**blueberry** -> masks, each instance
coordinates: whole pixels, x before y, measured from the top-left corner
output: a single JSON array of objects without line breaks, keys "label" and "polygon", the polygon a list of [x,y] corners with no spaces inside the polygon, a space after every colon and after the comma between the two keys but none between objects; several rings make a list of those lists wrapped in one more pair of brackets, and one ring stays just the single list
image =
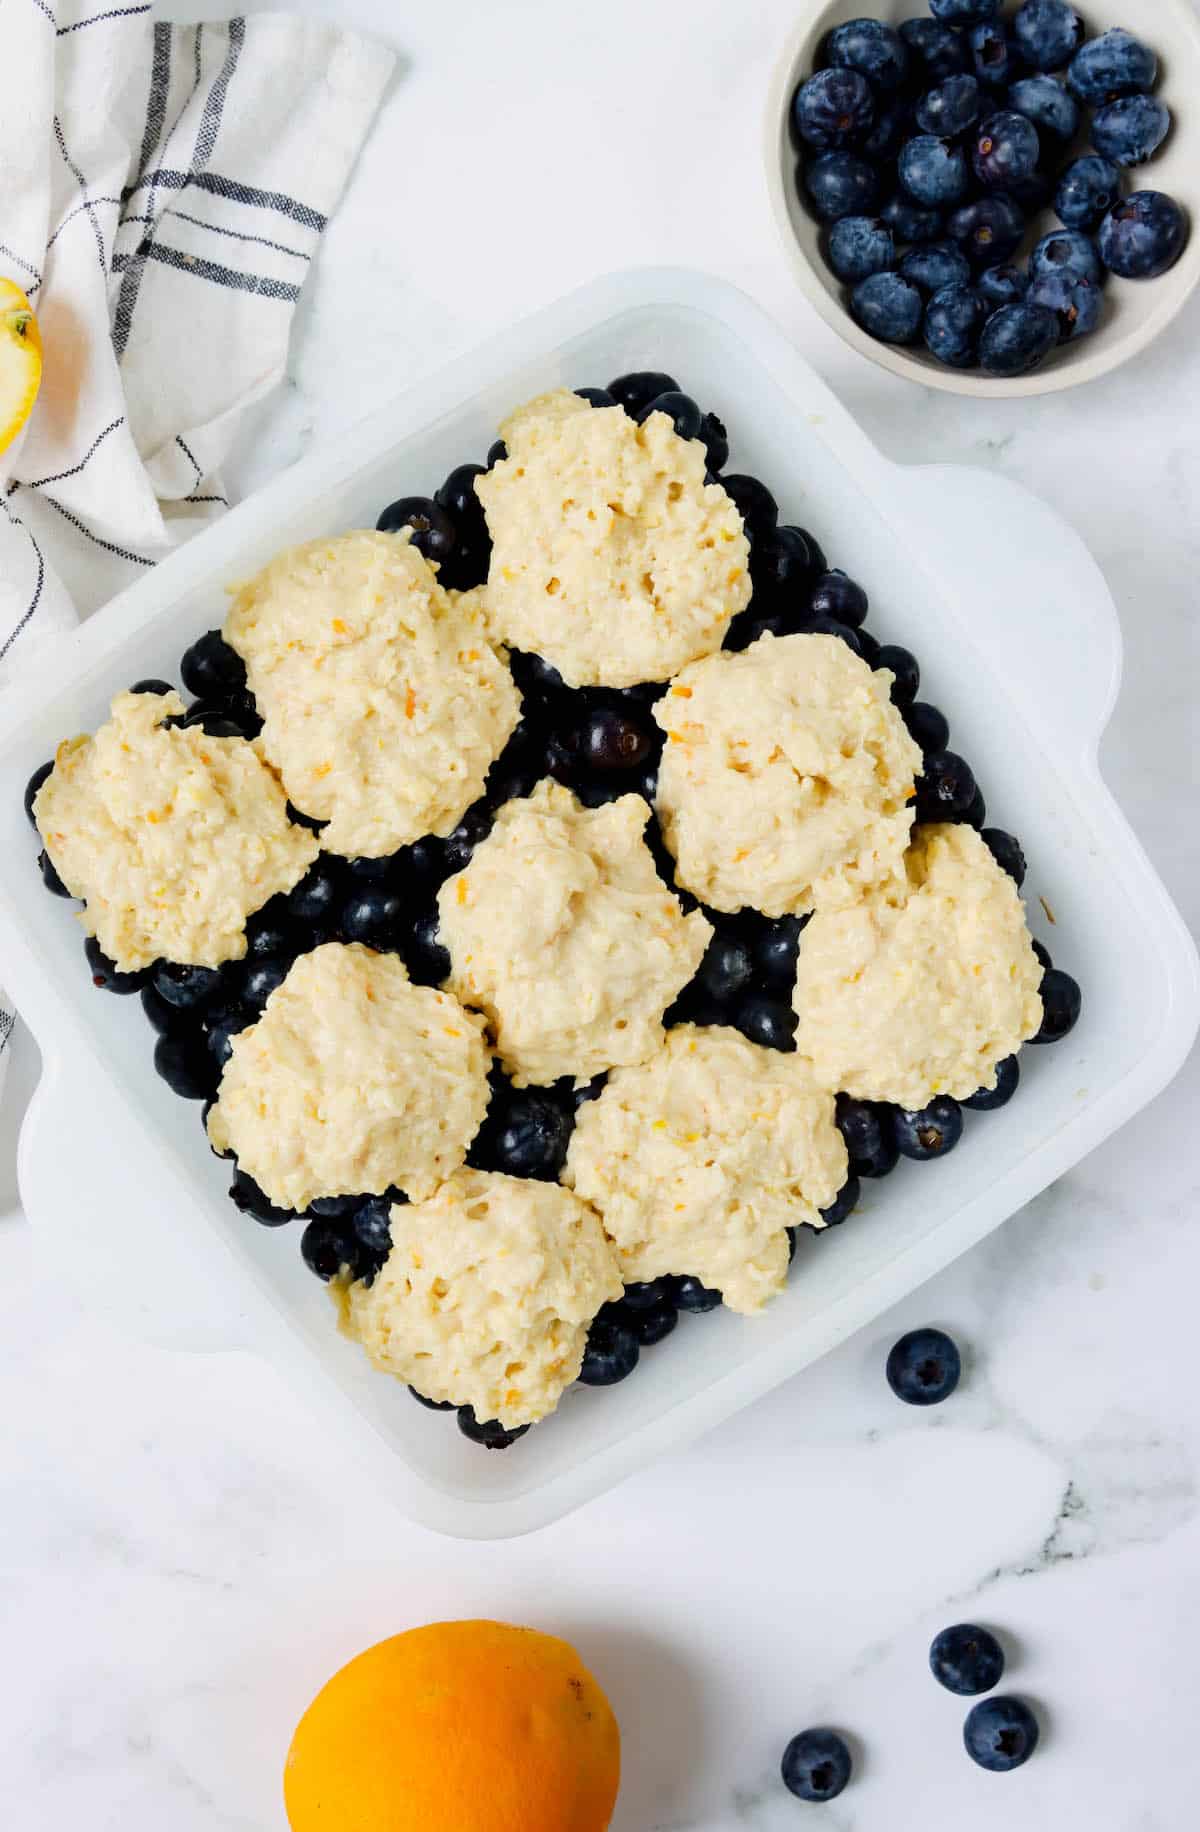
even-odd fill
[{"label": "blueberry", "polygon": [[1034,279],[1028,290],[1027,299],[1031,304],[1043,307],[1053,312],[1058,322],[1060,343],[1066,343],[1091,334],[1099,327],[1103,308],[1103,299],[1099,287],[1092,282],[1060,274],[1045,274]]},{"label": "blueberry", "polygon": [[1060,1041],[1073,1029],[1080,1015],[1082,994],[1078,982],[1061,970],[1052,968],[1044,974],[1040,988],[1043,1010],[1042,1026],[1031,1041],[1037,1045]]},{"label": "blueberry", "polygon": [[922,296],[915,286],[892,272],[875,275],[860,283],[851,291],[849,304],[852,316],[862,329],[878,340],[899,345],[911,344],[918,336],[923,310]]},{"label": "blueberry", "polygon": [[249,1215],[263,1226],[272,1227],[281,1226],[295,1219],[294,1212],[274,1205],[253,1178],[239,1168],[235,1170],[229,1192],[230,1198],[241,1212]]},{"label": "blueberry", "polygon": [[852,1171],[855,1175],[876,1178],[886,1176],[895,1168],[899,1156],[893,1133],[891,1119],[892,1109],[884,1103],[857,1100],[840,1094],[837,1100],[837,1123],[845,1141]]},{"label": "blueberry", "polygon": [[582,387],[574,390],[578,397],[586,401],[594,408],[611,408],[619,404],[612,393],[608,389],[592,387]]},{"label": "blueberry", "polygon": [[223,704],[199,702],[191,707],[183,717],[169,722],[185,729],[199,728],[208,736],[214,738],[243,738],[250,735],[238,719],[232,715]]},{"label": "blueberry", "polygon": [[1025,115],[1010,108],[991,115],[978,130],[973,144],[972,161],[976,175],[982,183],[995,190],[1002,190],[1013,181],[1030,177],[1036,169],[1040,155],[1040,141],[1036,127]]},{"label": "blueberry", "polygon": [[938,208],[959,202],[968,188],[969,168],[964,150],[932,134],[922,134],[907,141],[900,151],[898,173],[902,186],[916,202],[925,207]]},{"label": "blueberry", "polygon": [[742,518],[746,531],[752,542],[759,542],[772,533],[778,521],[778,509],[775,499],[768,489],[756,477],[740,474],[732,474],[722,479],[722,487],[733,502]]},{"label": "blueberry", "polygon": [[858,1175],[851,1174],[831,1205],[825,1209],[819,1211],[823,1223],[826,1228],[841,1224],[853,1211],[860,1200],[861,1184]]},{"label": "blueberry", "polygon": [[1001,0],[929,0],[929,9],[935,19],[953,27],[972,25],[993,19],[999,10]]},{"label": "blueberry", "polygon": [[822,154],[798,168],[797,177],[816,215],[823,220],[833,221],[848,215],[869,214],[877,203],[879,192],[879,177],[875,167],[858,155],[841,150]]},{"label": "blueberry", "polygon": [[829,618],[856,629],[865,621],[869,608],[869,601],[864,588],[839,569],[823,572],[814,584],[809,605],[814,617]]},{"label": "blueberry", "polygon": [[655,1280],[634,1282],[625,1286],[621,1303],[624,1309],[631,1312],[647,1310],[671,1301],[669,1281],[663,1277]]},{"label": "blueberry", "polygon": [[454,550],[442,563],[438,581],[444,588],[465,591],[484,584],[487,578],[491,556],[491,540],[482,518],[476,523],[461,523]]},{"label": "blueberry", "polygon": [[938,1329],[927,1327],[911,1331],[898,1340],[887,1357],[886,1374],[889,1385],[898,1398],[911,1405],[926,1406],[940,1403],[949,1397],[958,1385],[961,1371],[961,1360],[958,1348],[950,1337]]},{"label": "blueberry", "polygon": [[978,118],[981,107],[979,84],[975,75],[953,75],[926,93],[918,104],[915,117],[918,126],[924,134],[953,139],[966,132]]},{"label": "blueberry", "polygon": [[450,955],[438,939],[438,913],[436,907],[419,914],[413,923],[408,941],[403,950],[405,962],[412,979],[416,984],[440,986],[450,972]]},{"label": "blueberry", "polygon": [[561,675],[553,665],[540,656],[514,649],[510,653],[510,670],[527,708],[552,708],[568,691]]},{"label": "blueberry", "polygon": [[900,276],[930,296],[948,286],[967,284],[971,278],[971,267],[966,257],[955,244],[947,242],[938,242],[912,248],[904,256],[899,265]]},{"label": "blueberry", "polygon": [[54,768],[54,762],[52,758],[41,765],[33,773],[24,789],[23,804],[26,816],[32,826],[37,827],[34,811],[34,803],[38,793]]},{"label": "blueberry", "polygon": [[606,391],[614,403],[624,408],[627,414],[636,418],[642,408],[659,395],[676,392],[680,386],[676,380],[665,372],[639,371],[621,375],[610,382]]},{"label": "blueberry", "polygon": [[132,684],[128,691],[140,695],[145,694],[161,696],[175,691],[170,683],[157,677],[146,677]]},{"label": "blueberry", "polygon": [[392,1191],[385,1194],[373,1196],[354,1210],[351,1219],[352,1232],[358,1248],[380,1264],[385,1260],[391,1249],[391,1210],[397,1201],[404,1201],[401,1192]]},{"label": "blueberry", "polygon": [[858,651],[869,667],[873,669],[879,667],[878,658],[881,646],[872,634],[863,627],[854,632]]},{"label": "blueberry", "polygon": [[922,822],[953,821],[963,815],[970,806],[976,790],[976,782],[969,765],[958,755],[949,751],[942,751],[926,760],[923,774],[917,786],[917,821]]},{"label": "blueberry", "polygon": [[282,984],[292,963],[289,958],[256,957],[246,963],[242,974],[239,988],[241,999],[253,1012],[260,1012],[273,992]]},{"label": "blueberry", "polygon": [[734,1021],[737,1027],[748,1040],[765,1048],[786,1052],[795,1050],[794,1035],[797,1023],[797,1016],[789,1004],[752,993],[740,1002],[734,1013]]},{"label": "blueberry", "polygon": [[656,730],[646,719],[606,706],[600,706],[590,713],[579,734],[578,751],[589,768],[617,772],[637,770],[655,748]]},{"label": "blueberry", "polygon": [[921,749],[927,763],[930,758],[945,750],[949,740],[949,728],[948,721],[938,708],[928,703],[918,701],[904,709],[904,718],[910,734]]},{"label": "blueberry", "polygon": [[1134,194],[1111,210],[1102,223],[1099,232],[1099,251],[1105,267],[1122,278],[1131,279],[1154,278],[1166,272],[1179,260],[1188,239],[1187,220],[1177,203],[1164,193],[1143,191]]},{"label": "blueberry", "polygon": [[945,218],[942,211],[920,207],[904,191],[897,191],[880,210],[880,219],[892,232],[896,241],[914,245],[938,240],[944,234]]},{"label": "blueberry", "polygon": [[285,897],[284,908],[290,918],[307,929],[313,926],[327,927],[332,924],[340,898],[342,889],[339,866],[327,857],[318,859]]},{"label": "blueberry", "polygon": [[497,439],[487,450],[485,467],[489,471],[493,470],[496,465],[507,459],[508,451],[506,443],[501,439]]},{"label": "blueberry", "polygon": [[1036,369],[1057,343],[1059,326],[1055,315],[1044,308],[1023,302],[1001,308],[986,322],[980,344],[980,362],[986,373],[1007,377],[1023,375]]},{"label": "blueberry", "polygon": [[868,79],[877,93],[886,94],[900,88],[908,73],[909,58],[904,42],[891,26],[875,18],[856,18],[836,27],[828,34],[823,47],[825,62],[831,66],[855,70]]},{"label": "blueberry", "polygon": [[961,823],[974,828],[978,831],[985,825],[987,817],[986,803],[980,788],[977,784],[974,794],[966,809],[957,818]]},{"label": "blueberry", "polygon": [[335,1277],[342,1266],[350,1263],[352,1256],[343,1226],[332,1220],[314,1219],[307,1224],[301,1238],[301,1255],[310,1271],[325,1282]]},{"label": "blueberry", "polygon": [[639,1344],[634,1331],[611,1317],[598,1316],[590,1326],[579,1379],[585,1385],[606,1386],[618,1383],[628,1377],[636,1368],[639,1357]]},{"label": "blueberry", "polygon": [[850,1779],[852,1764],[850,1752],[844,1740],[832,1729],[814,1728],[803,1731],[792,1737],[785,1749],[781,1763],[781,1774],[785,1786],[791,1794],[805,1801],[817,1803],[830,1801],[840,1795]]},{"label": "blueberry", "polygon": [[866,656],[867,633],[829,617],[809,615],[799,627],[797,633],[804,634],[829,635],[843,642],[862,658]]},{"label": "blueberry", "polygon": [[946,24],[933,19],[915,18],[904,22],[898,27],[899,35],[919,67],[917,75],[922,87],[945,80],[949,76],[966,72],[968,68],[967,50],[961,36]]},{"label": "blueberry", "polygon": [[383,510],[376,524],[378,530],[389,533],[408,528],[412,530],[411,545],[428,560],[440,564],[450,555],[457,541],[457,527],[450,514],[433,499],[414,495],[399,498]]},{"label": "blueberry", "polygon": [[669,1295],[676,1308],[695,1314],[706,1313],[718,1307],[722,1301],[720,1292],[703,1284],[699,1279],[689,1275],[673,1277],[669,1282]]},{"label": "blueberry", "polygon": [[995,1067],[995,1085],[993,1089],[981,1088],[962,1102],[964,1106],[977,1111],[989,1111],[999,1109],[1009,1102],[1017,1090],[1020,1077],[1019,1060],[1015,1054],[1002,1060]]},{"label": "blueberry", "polygon": [[285,804],[287,817],[292,824],[300,826],[311,832],[318,833],[328,824],[326,820],[309,815],[301,811],[289,801]]},{"label": "blueberry", "polygon": [[1122,96],[1102,107],[1094,115],[1091,127],[1091,138],[1096,151],[1122,168],[1134,167],[1149,161],[1165,139],[1171,127],[1171,113],[1156,97],[1144,95]]},{"label": "blueberry", "polygon": [[1008,108],[1029,119],[1042,137],[1065,144],[1073,139],[1079,127],[1079,107],[1069,91],[1051,76],[1039,73],[1015,82],[1008,91]]},{"label": "blueberry", "polygon": [[385,886],[364,885],[350,896],[342,906],[339,919],[339,931],[343,940],[349,943],[357,942],[379,950],[397,949],[404,910],[403,899]]},{"label": "blueberry", "polygon": [[838,278],[849,284],[894,267],[895,262],[895,243],[891,232],[881,219],[862,216],[844,217],[831,228],[828,239],[828,263]]},{"label": "blueberry", "polygon": [[1078,230],[1061,229],[1047,234],[1036,245],[1030,258],[1029,269],[1031,281],[1047,276],[1058,276],[1086,280],[1098,287],[1103,278],[1103,269],[1093,240]]},{"label": "blueberry", "polygon": [[436,1401],[419,1392],[415,1387],[409,1385],[408,1390],[413,1399],[423,1407],[432,1411],[456,1411],[460,1409],[455,1401]]},{"label": "blueberry", "polygon": [[246,688],[246,671],[244,661],[223,638],[219,630],[213,629],[201,636],[185,651],[180,664],[181,681],[188,692],[202,700],[221,701]]},{"label": "blueberry", "polygon": [[629,1327],[641,1347],[652,1346],[662,1340],[674,1330],[678,1321],[678,1313],[674,1303],[662,1302],[652,1307],[632,1312],[629,1316]]},{"label": "blueberry", "polygon": [[1083,40],[1084,26],[1079,14],[1064,0],[1025,0],[1014,16],[1012,29],[1017,46],[1027,63],[1040,72],[1057,70],[1070,62]]},{"label": "blueberry", "polygon": [[572,1128],[572,1117],[557,1098],[541,1090],[527,1089],[512,1093],[495,1115],[489,1114],[486,1128],[494,1169],[514,1177],[550,1180],[556,1179],[565,1161]]},{"label": "blueberry", "polygon": [[946,1689],[960,1696],[972,1696],[989,1691],[998,1684],[1004,1672],[1005,1660],[999,1643],[989,1630],[963,1622],[944,1629],[935,1636],[929,1651],[929,1664],[934,1677]]},{"label": "blueberry", "polygon": [[1158,60],[1154,51],[1123,28],[1113,28],[1082,46],[1071,61],[1067,79],[1070,89],[1079,100],[1089,104],[1102,104],[1124,95],[1150,92],[1158,80]]},{"label": "blueberry", "polygon": [[876,114],[874,92],[866,77],[856,69],[833,67],[818,72],[799,84],[792,101],[792,123],[796,136],[807,145],[821,151],[850,148],[862,140],[874,125]]},{"label": "blueberry", "polygon": [[981,837],[1001,869],[1011,877],[1018,888],[1023,884],[1026,873],[1026,861],[1019,843],[1015,837],[1003,830],[996,828],[983,828]]},{"label": "blueberry", "polygon": [[233,1038],[255,1020],[256,1013],[238,1004],[208,1010],[205,1015],[205,1036],[208,1049],[219,1069],[223,1069],[232,1052]]},{"label": "blueberry", "polygon": [[484,526],[483,510],[475,489],[476,479],[486,474],[484,467],[474,463],[464,463],[451,471],[435,494],[435,501],[452,519],[460,535],[471,532],[478,533]]},{"label": "blueberry", "polygon": [[953,284],[945,287],[935,294],[926,307],[923,324],[924,341],[931,354],[944,364],[959,368],[971,367],[977,361],[978,341],[988,310],[975,290],[967,284]]},{"label": "blueberry", "polygon": [[60,876],[47,851],[43,849],[37,856],[36,862],[45,888],[53,894],[65,898],[70,898],[72,894]]},{"label": "blueberry", "polygon": [[875,661],[876,668],[889,670],[894,677],[890,690],[890,697],[895,705],[902,709],[912,705],[919,687],[920,674],[917,659],[909,650],[898,645],[883,645]]},{"label": "blueberry", "polygon": [[1003,21],[994,20],[980,23],[972,27],[966,35],[976,76],[982,82],[994,88],[1005,88],[1024,65]]},{"label": "blueberry", "polygon": [[895,155],[911,127],[912,116],[910,106],[905,99],[896,99],[879,108],[875,125],[863,141],[859,150],[867,159],[879,163],[890,161]]},{"label": "blueberry", "polygon": [[995,1696],[979,1701],[968,1714],[964,1726],[964,1743],[968,1754],[980,1767],[993,1772],[1008,1772],[1023,1765],[1035,1751],[1039,1737],[1038,1721],[1026,1703],[1018,1698]]},{"label": "blueberry", "polygon": [[544,741],[530,720],[522,719],[510,737],[506,746],[489,770],[485,785],[485,796],[490,807],[497,809],[509,799],[528,797],[542,775],[544,768]]},{"label": "blueberry", "polygon": [[1017,202],[1006,193],[997,192],[965,205],[951,214],[946,226],[950,238],[961,246],[973,264],[981,267],[1004,263],[1017,253],[1025,236],[1025,216]]},{"label": "blueberry", "polygon": [[754,941],[752,951],[753,968],[756,979],[773,992],[790,996],[794,985],[800,933],[803,926],[802,918],[791,915],[784,915],[768,924],[764,931]]},{"label": "blueberry", "polygon": [[719,416],[712,411],[703,415],[698,435],[705,448],[708,472],[714,476],[723,469],[729,458],[729,444],[727,430]]},{"label": "blueberry", "polygon": [[699,438],[702,421],[701,410],[691,397],[679,391],[670,391],[656,397],[634,417],[642,424],[653,413],[662,413],[671,421],[676,435],[683,440],[689,441]]},{"label": "blueberry", "polygon": [[722,934],[718,931],[714,934],[702,959],[696,976],[704,990],[720,1005],[729,1004],[744,990],[752,978],[754,966],[750,948],[734,936]]},{"label": "blueberry", "polygon": [[1038,939],[1031,939],[1031,947],[1036,957],[1043,969],[1044,974],[1050,971],[1053,965],[1049,952],[1044,945]]},{"label": "blueberry", "polygon": [[916,1161],[926,1161],[947,1155],[959,1141],[962,1135],[963,1121],[959,1103],[946,1094],[934,1097],[924,1108],[917,1110],[897,1109],[893,1117],[894,1138],[901,1154]]},{"label": "blueberry", "polygon": [[219,1068],[210,1054],[201,1033],[182,1032],[159,1035],[153,1055],[155,1070],[175,1093],[183,1098],[204,1100],[215,1094],[219,1078]]},{"label": "blueberry", "polygon": [[84,949],[93,982],[97,987],[121,995],[127,995],[140,990],[148,984],[149,970],[121,971],[104,953],[94,935],[85,938]]},{"label": "blueberry", "polygon": [[479,1421],[471,1407],[465,1406],[457,1411],[458,1428],[468,1440],[490,1450],[507,1450],[530,1430],[529,1424],[507,1429],[498,1421]]},{"label": "blueberry", "polygon": [[998,265],[984,269],[975,282],[977,291],[989,309],[993,311],[1005,305],[1018,303],[1024,298],[1028,285],[1028,276],[1023,270],[1013,265]]},{"label": "blueberry", "polygon": [[193,1021],[189,1014],[164,999],[152,983],[142,985],[140,992],[140,1000],[145,1015],[154,1030],[160,1034],[176,1033],[189,1028]]},{"label": "blueberry", "polygon": [[308,1205],[307,1213],[314,1218],[325,1220],[349,1221],[363,1204],[366,1199],[361,1193],[345,1193],[313,1198]]},{"label": "blueberry", "polygon": [[163,999],[180,1009],[195,1010],[217,996],[223,984],[221,969],[164,961],[155,966],[153,977],[154,988]]},{"label": "blueberry", "polygon": [[754,591],[753,604],[761,611],[767,607],[764,601],[769,601],[771,608],[776,608],[780,600],[796,601],[801,587],[810,579],[815,570],[813,540],[802,528],[782,524],[755,543],[751,557],[751,571]]},{"label": "blueberry", "polygon": [[294,957],[298,949],[299,936],[278,910],[265,909],[249,920],[246,927],[247,959],[271,957]]},{"label": "blueberry", "polygon": [[1067,167],[1060,177],[1054,200],[1056,212],[1065,226],[1078,230],[1094,230],[1120,196],[1121,177],[1119,168],[1110,161],[1092,153],[1075,161]]}]

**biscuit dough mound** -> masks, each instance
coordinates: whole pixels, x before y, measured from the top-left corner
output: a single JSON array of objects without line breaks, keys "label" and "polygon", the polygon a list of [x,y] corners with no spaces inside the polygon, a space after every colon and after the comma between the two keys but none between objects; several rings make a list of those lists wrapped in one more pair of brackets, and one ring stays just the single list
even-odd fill
[{"label": "biscuit dough mound", "polygon": [[501,1062],[517,1085],[548,1084],[565,1075],[588,1078],[614,1065],[636,1063],[653,1053],[662,1038],[662,1014],[693,975],[711,936],[711,925],[697,912],[684,916],[675,897],[659,880],[644,835],[648,814],[644,801],[632,795],[589,811],[563,786],[544,780],[529,798],[508,801],[466,868],[444,884],[438,894],[440,937],[452,960],[447,986],[466,1004],[485,1012]]},{"label": "biscuit dough mound", "polygon": [[639,1066],[614,1071],[598,1098],[581,1106],[562,1175],[570,1187],[594,1205],[616,1244],[624,1277],[630,1283],[670,1274],[691,1275],[722,1292],[726,1306],[743,1313],[756,1312],[785,1285],[789,1257],[788,1226],[822,1226],[819,1211],[831,1204],[847,1178],[847,1152],[836,1123],[833,1095],[818,1088],[803,1058],[755,1046],[730,1029],[682,1025],[669,1031],[658,1054]]},{"label": "biscuit dough mound", "polygon": [[394,1185],[417,1201],[462,1164],[488,1104],[488,1061],[480,1020],[449,994],[412,984],[400,959],[354,944],[327,943],[300,957],[270,997],[259,1020],[236,1036],[208,1122],[209,1138],[219,1151],[233,1150],[240,1165],[278,1206],[302,1211],[314,1198],[356,1193],[382,1193]]},{"label": "biscuit dough mound", "polygon": [[544,1418],[579,1375],[589,1324],[603,1303],[621,1297],[622,1283],[615,1254],[594,1211],[560,1185],[467,1169],[458,1171],[427,1200],[392,1209],[390,1255],[370,1288],[359,1281],[337,1289],[344,1331],[361,1342],[373,1364],[405,1381],[430,1400],[473,1406],[479,1421],[498,1419],[509,1429]]},{"label": "biscuit dough mound", "polygon": [[246,662],[248,680],[264,722],[259,742],[298,810],[327,823],[320,837],[325,850],[347,855],[382,856],[427,834],[447,835],[482,791],[486,773],[518,722],[520,699],[507,667],[487,638],[478,598],[450,599],[405,530],[393,535],[362,530],[285,550],[237,592],[225,623],[224,637]]},{"label": "biscuit dough mound", "polygon": [[87,904],[79,919],[121,971],[134,971],[160,959],[213,967],[245,955],[245,920],[277,892],[290,890],[320,851],[314,836],[288,819],[284,792],[254,745],[239,737],[210,737],[200,728],[167,727],[162,721],[185,710],[179,696],[123,692],[112,701],[110,719],[94,733],[60,743],[52,771],[35,798],[34,815],[51,860],[69,890]]},{"label": "biscuit dough mound", "polygon": [[922,757],[888,695],[892,677],[886,670],[874,671],[836,636],[800,634],[779,639],[766,634],[742,653],[717,653],[684,669],[652,711],[666,735],[656,800],[666,842],[677,861],[677,880],[711,907],[728,912],[750,905],[771,917],[853,904],[867,887],[899,880],[915,813],[907,803]]},{"label": "biscuit dough mound", "polygon": [[810,1059],[820,1084],[858,1098],[888,1101],[916,1110],[940,1093],[960,1099],[995,1085],[995,1066],[1036,1033],[1041,1023],[1041,967],[1035,957],[1016,888],[974,830],[963,825],[919,826],[906,859],[906,886],[874,890],[851,910],[815,915],[801,937],[794,1001],[798,1016],[797,1049]]},{"label": "biscuit dough mound", "polygon": [[623,686],[666,679],[690,661],[719,648],[731,619],[750,600],[749,548],[738,509],[720,485],[704,483],[706,456],[702,443],[680,439],[666,415],[655,413],[640,427],[620,407],[595,408],[565,389],[541,396],[514,413],[500,428],[509,455],[475,483],[494,544],[486,595],[491,628],[500,641],[551,661],[569,684]]}]

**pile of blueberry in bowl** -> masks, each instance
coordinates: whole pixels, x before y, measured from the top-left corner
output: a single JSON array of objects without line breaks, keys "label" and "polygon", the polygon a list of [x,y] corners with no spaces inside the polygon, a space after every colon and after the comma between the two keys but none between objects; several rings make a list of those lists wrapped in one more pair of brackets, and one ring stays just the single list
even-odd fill
[{"label": "pile of blueberry in bowl", "polygon": [[[1187,208],[1166,190],[1141,187],[1137,170],[1162,152],[1176,173],[1189,168],[1178,119],[1164,100],[1158,48],[1118,24],[1096,33],[1068,0],[1027,0],[1005,12],[1001,0],[930,0],[926,16],[842,18],[845,7],[826,7],[823,18],[837,18],[788,72],[787,141],[789,239],[834,276],[810,288],[822,310],[836,304],[864,336],[888,347],[885,365],[927,380],[951,370],[974,392],[1030,376],[1050,360],[1051,374],[1063,374],[1082,350],[1092,373],[1123,360],[1166,320],[1149,287],[1122,285],[1171,275],[1169,309],[1182,302],[1199,273],[1194,259],[1180,265],[1190,239]],[[1189,47],[1200,75],[1200,32]]]}]

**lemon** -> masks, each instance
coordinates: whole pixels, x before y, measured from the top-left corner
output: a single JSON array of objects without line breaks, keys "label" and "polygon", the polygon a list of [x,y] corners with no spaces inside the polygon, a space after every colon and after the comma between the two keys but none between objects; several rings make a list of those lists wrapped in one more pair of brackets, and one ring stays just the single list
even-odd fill
[{"label": "lemon", "polygon": [[11,280],[0,277],[0,455],[11,445],[28,419],[39,389],[42,373],[42,344],[37,320],[23,291]]}]

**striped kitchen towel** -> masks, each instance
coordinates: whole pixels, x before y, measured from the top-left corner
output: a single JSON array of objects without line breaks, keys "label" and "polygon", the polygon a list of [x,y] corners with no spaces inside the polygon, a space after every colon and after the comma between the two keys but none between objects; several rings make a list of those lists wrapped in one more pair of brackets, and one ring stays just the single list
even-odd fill
[{"label": "striped kitchen towel", "polygon": [[[6,686],[31,654],[150,566],[227,505],[220,473],[243,412],[283,378],[294,307],[322,235],[395,62],[387,48],[318,21],[268,14],[185,27],[157,20],[150,4],[106,6],[103,0],[0,0],[0,271],[22,285],[38,314],[46,353],[42,392],[24,436],[0,461],[0,686]],[[0,1006],[0,1053],[12,1024]]]}]

